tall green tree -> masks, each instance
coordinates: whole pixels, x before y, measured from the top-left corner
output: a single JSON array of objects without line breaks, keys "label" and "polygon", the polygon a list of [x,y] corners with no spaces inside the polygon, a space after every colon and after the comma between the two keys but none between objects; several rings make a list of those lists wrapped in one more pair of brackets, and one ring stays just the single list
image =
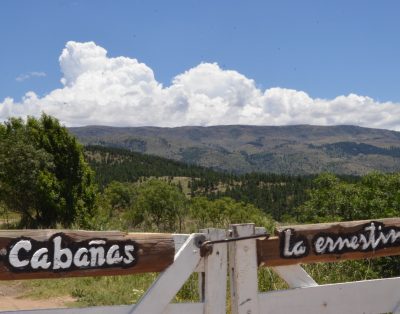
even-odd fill
[{"label": "tall green tree", "polygon": [[114,229],[118,229],[125,225],[124,221],[124,217],[126,213],[131,211],[137,192],[137,187],[136,183],[112,181],[97,198],[97,209],[96,216],[92,224],[98,229],[106,229],[110,228]]},{"label": "tall green tree", "polygon": [[186,204],[187,202],[184,194],[180,191],[178,187],[162,180],[151,179],[139,185],[133,206],[128,212],[127,215],[128,220],[133,227],[143,223],[145,230],[153,230],[165,232],[178,231],[182,231],[184,218],[186,214]]},{"label": "tall green tree", "polygon": [[95,204],[96,188],[93,179],[93,173],[85,161],[81,145],[77,141],[68,131],[65,127],[61,126],[58,120],[50,116],[44,114],[38,119],[29,116],[25,123],[22,119],[12,118],[0,125],[0,199],[9,210],[20,212],[22,217],[21,221],[22,227],[53,227],[58,224],[69,226],[76,223],[86,227],[90,217],[93,213]]},{"label": "tall green tree", "polygon": [[298,208],[298,217],[301,222],[315,222],[344,221],[364,219],[375,219],[379,218],[392,217],[400,215],[400,173],[388,174],[373,172],[363,177],[359,180],[355,182],[347,182],[338,178],[333,174],[325,173],[318,176],[315,180],[315,187],[309,191],[309,200]]}]

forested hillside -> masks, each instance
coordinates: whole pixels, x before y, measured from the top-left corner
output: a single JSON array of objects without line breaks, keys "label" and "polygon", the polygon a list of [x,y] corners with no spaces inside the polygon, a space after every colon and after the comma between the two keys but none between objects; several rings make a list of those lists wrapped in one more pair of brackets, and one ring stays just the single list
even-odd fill
[{"label": "forested hillside", "polygon": [[[252,204],[279,221],[284,220],[293,220],[295,208],[307,201],[307,190],[313,187],[314,176],[296,176],[273,174],[252,173],[241,175],[225,172],[219,172],[206,168],[166,159],[160,157],[137,153],[118,148],[110,148],[99,146],[86,146],[85,153],[87,160],[96,173],[96,178],[100,185],[105,188],[111,181],[128,182],[136,182],[151,177],[162,177],[166,180],[177,184],[181,190],[185,191],[188,197],[204,196],[210,199],[216,199],[224,197],[230,197],[238,201]],[[345,181],[354,181],[358,178],[347,176]]]},{"label": "forested hillside", "polygon": [[238,173],[250,173],[254,172],[298,175],[317,174],[323,172],[330,172],[347,175],[363,175],[372,171],[391,172],[400,170],[400,133],[394,131],[366,128],[348,125],[336,126],[321,126],[303,125],[281,126],[256,126],[234,125],[232,126],[214,126],[206,127],[190,126],[173,128],[143,127],[124,128],[99,126],[91,126],[69,129],[82,143],[87,144],[124,148],[132,151],[149,154],[221,170]]},{"label": "forested hillside", "polygon": [[148,155],[119,148],[111,148],[100,146],[85,146],[85,155],[87,160],[96,174],[96,179],[102,188],[112,181],[130,182],[134,182],[138,180],[142,177],[162,177],[166,176],[177,177],[204,178],[208,178],[213,181],[224,180],[233,176],[227,173],[217,172],[211,169],[172,160],[156,156]]}]

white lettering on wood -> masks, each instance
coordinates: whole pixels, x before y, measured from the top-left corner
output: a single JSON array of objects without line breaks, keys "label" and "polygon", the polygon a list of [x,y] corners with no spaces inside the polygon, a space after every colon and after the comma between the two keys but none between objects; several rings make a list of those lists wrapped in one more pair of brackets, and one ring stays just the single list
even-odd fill
[{"label": "white lettering on wood", "polygon": [[70,267],[72,262],[72,253],[70,249],[66,248],[62,249],[61,246],[61,236],[58,236],[53,239],[54,245],[54,257],[53,268],[54,270],[61,269],[65,269]]},{"label": "white lettering on wood", "polygon": [[46,248],[41,248],[34,253],[31,260],[31,265],[33,269],[37,269],[41,268],[44,269],[48,269],[51,265],[50,261],[49,263],[48,260],[48,249]]},{"label": "white lettering on wood", "polygon": [[136,261],[136,246],[135,242],[131,240],[123,241],[110,241],[110,243],[102,239],[95,239],[88,241],[74,242],[69,239],[66,242],[64,234],[58,234],[46,241],[36,241],[32,239],[23,238],[18,240],[9,247],[8,262],[10,269],[18,271],[43,270],[64,271],[78,269],[100,268],[107,267],[129,267],[134,265]]},{"label": "white lettering on wood", "polygon": [[310,241],[310,236],[305,237],[306,230],[301,235],[297,235],[294,229],[285,229],[281,234],[281,256],[284,258],[298,258],[303,257],[309,254],[310,248],[312,248],[315,254],[319,255],[326,254],[341,254],[349,252],[363,252],[374,251],[389,247],[400,246],[400,228],[396,227],[386,227],[383,223],[377,222],[371,222],[361,227],[357,232],[350,232],[326,233],[322,232],[316,235]]},{"label": "white lettering on wood", "polygon": [[292,230],[287,228],[284,232],[284,243],[283,256],[286,257],[297,257],[304,256],[305,253],[306,255],[307,249],[306,244],[304,240],[293,241],[291,237],[292,237]]},{"label": "white lettering on wood", "polygon": [[314,241],[314,249],[317,254],[335,253],[338,254],[351,251],[372,251],[384,247],[394,246],[400,237],[400,230],[396,230],[396,228],[385,227],[381,225],[376,226],[375,222],[372,222],[357,233],[348,235],[344,234],[325,234],[317,236]]},{"label": "white lettering on wood", "polygon": [[29,260],[22,260],[22,262],[19,258],[19,254],[20,250],[24,250],[24,251],[28,252],[32,249],[32,245],[29,240],[22,240],[18,242],[11,248],[11,249],[9,253],[9,262],[12,266],[17,268],[26,266],[29,264]]}]

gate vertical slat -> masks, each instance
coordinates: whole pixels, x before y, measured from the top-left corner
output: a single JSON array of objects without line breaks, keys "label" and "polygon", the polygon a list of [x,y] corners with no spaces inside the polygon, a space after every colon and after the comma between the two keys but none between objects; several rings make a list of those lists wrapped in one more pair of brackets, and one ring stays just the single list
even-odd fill
[{"label": "gate vertical slat", "polygon": [[[257,268],[258,270],[257,260],[256,239],[248,239],[229,243],[229,268],[231,287],[231,308],[233,314],[259,314],[258,293],[258,279]],[[239,224],[231,226],[232,236],[235,237],[243,237],[255,235],[255,228],[254,224]]]},{"label": "gate vertical slat", "polygon": [[[226,243],[221,243],[213,245],[211,254],[205,257],[204,260],[205,267],[204,268],[205,272],[200,274],[199,278],[201,290],[200,290],[203,295],[200,295],[201,299],[204,303],[204,314],[226,314],[226,292],[227,262],[227,247]],[[226,238],[226,229],[206,229],[200,231],[207,236],[208,240],[218,240]]]}]

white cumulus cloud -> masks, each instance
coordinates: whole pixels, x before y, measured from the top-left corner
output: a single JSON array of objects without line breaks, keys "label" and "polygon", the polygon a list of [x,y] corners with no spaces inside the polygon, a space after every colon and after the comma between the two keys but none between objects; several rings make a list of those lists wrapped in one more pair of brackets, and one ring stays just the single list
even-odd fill
[{"label": "white cumulus cloud", "polygon": [[[258,89],[254,81],[233,70],[223,70],[215,63],[203,63],[175,77],[170,86],[165,87],[155,79],[152,69],[135,59],[126,57],[109,58],[105,49],[92,42],[80,43],[71,41],[67,43],[59,58],[60,65],[63,76],[61,80],[63,87],[52,91],[44,97],[39,97],[30,90],[19,102],[7,97],[0,104],[0,119],[4,120],[11,116],[38,116],[43,112],[53,115],[69,126],[96,124],[119,126],[141,126],[145,125],[162,126],[241,124],[260,125],[314,124],[319,125],[353,124],[362,126],[400,130],[400,104],[391,102],[379,102],[369,97],[352,94],[339,96],[333,99],[320,99],[310,97],[306,92],[276,87],[263,90]],[[21,77],[21,81],[33,76],[44,76],[39,72],[31,72],[27,78]]]}]

